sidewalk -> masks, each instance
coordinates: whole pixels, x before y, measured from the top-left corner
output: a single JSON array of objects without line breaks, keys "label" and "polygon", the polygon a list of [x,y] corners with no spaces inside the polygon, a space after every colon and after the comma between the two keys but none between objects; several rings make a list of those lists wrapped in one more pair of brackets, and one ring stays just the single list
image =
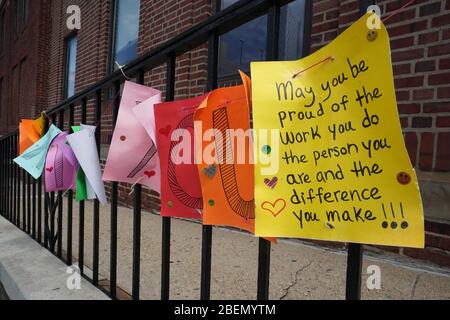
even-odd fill
[{"label": "sidewalk", "polygon": [[[314,246],[295,240],[283,240],[272,246],[270,292],[270,299],[345,299],[346,253]],[[364,256],[362,299],[450,299],[450,270],[423,264],[397,256],[378,255],[372,253]],[[256,299],[258,240],[251,235],[214,227],[213,237],[212,278],[211,299]],[[200,224],[185,220],[172,219],[171,263],[170,284],[171,299],[199,299],[200,291],[201,247],[202,228]],[[161,255],[161,218],[155,214],[142,212],[141,299],[160,299]],[[131,292],[132,262],[132,222],[133,210],[119,207],[118,218],[118,286],[127,292]],[[109,206],[101,207],[100,218],[100,279],[109,279],[110,219]],[[92,266],[92,239],[93,203],[86,203],[85,220],[85,265]],[[378,265],[381,270],[381,290],[368,290],[365,285],[367,277],[366,270],[369,265]],[[78,256],[78,205],[74,200],[73,239],[74,262]],[[64,228],[63,245],[65,250],[67,233]],[[65,229],[67,221],[64,215],[63,224]]]}]

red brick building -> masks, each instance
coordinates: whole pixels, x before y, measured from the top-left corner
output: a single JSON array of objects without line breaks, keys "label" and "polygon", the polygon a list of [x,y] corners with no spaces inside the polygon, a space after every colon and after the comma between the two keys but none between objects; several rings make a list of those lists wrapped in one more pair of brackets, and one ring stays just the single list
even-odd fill
[{"label": "red brick building", "polygon": [[[117,63],[122,65],[154,48],[207,18],[212,13],[236,2],[232,0],[213,1],[201,0],[166,1],[156,0],[52,0],[2,0],[0,6],[0,133],[5,133],[17,127],[20,118],[36,116],[39,112],[52,107],[74,93],[83,90],[117,69]],[[390,249],[413,257],[424,258],[443,265],[450,265],[450,25],[450,0],[417,0],[386,21],[390,35],[398,105],[406,142],[412,162],[418,171],[426,214],[427,250]],[[296,59],[327,44],[359,17],[361,7],[376,2],[384,19],[410,1],[404,0],[357,1],[353,0],[324,0],[312,1],[311,13],[303,0],[296,0],[281,9],[279,55],[281,59]],[[266,59],[265,39],[267,16],[262,16],[222,36],[219,42],[219,83],[224,85],[233,81],[237,67],[247,70],[249,61]],[[176,78],[176,97],[181,98],[199,95],[205,91],[207,72],[207,44],[185,54],[177,59]],[[106,150],[111,134],[111,107],[107,101],[112,97],[106,93],[102,122],[102,142]],[[145,74],[145,84],[165,90],[165,67],[161,66]],[[67,10],[74,5],[80,10],[81,29],[68,29],[67,21],[76,16],[76,11]],[[158,209],[157,195],[148,195],[143,198],[144,208]],[[126,204],[133,200],[128,196],[129,186],[120,185],[119,202]],[[88,108],[88,121],[93,120],[93,108]],[[304,41],[305,31],[311,30],[308,41]]]}]

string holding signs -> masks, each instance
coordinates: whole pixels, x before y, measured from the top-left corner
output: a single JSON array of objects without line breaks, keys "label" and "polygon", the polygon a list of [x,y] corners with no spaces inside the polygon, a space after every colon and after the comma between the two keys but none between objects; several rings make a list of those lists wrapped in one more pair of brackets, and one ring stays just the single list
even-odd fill
[{"label": "string holding signs", "polygon": [[388,34],[384,26],[377,30],[369,30],[366,24],[369,14],[360,19],[330,44],[313,54],[299,61],[281,62],[256,62],[251,65],[253,88],[253,114],[255,133],[255,154],[259,159],[255,164],[256,222],[256,235],[268,237],[292,237],[349,242],[424,248],[424,231],[423,210],[417,178],[407,153],[401,130],[395,95]]}]

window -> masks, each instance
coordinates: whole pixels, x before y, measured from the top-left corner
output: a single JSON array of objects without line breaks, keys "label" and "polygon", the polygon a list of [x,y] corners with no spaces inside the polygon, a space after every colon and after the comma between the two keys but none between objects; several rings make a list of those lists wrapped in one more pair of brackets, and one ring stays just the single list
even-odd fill
[{"label": "window", "polygon": [[[237,75],[237,70],[240,69],[246,72],[250,72],[250,62],[255,61],[266,60],[267,32],[267,14],[253,20],[221,36],[219,40],[219,58],[218,75],[220,80],[234,79]],[[297,0],[281,7],[280,13],[279,55],[280,60],[294,60],[301,57],[303,49],[303,38],[305,7],[305,0]],[[237,2],[237,0],[221,0],[221,7],[225,8]]]},{"label": "window", "polygon": [[124,65],[133,60],[137,57],[138,36],[139,28],[140,0],[114,0],[114,12],[113,31],[112,46],[111,61],[110,65],[111,71],[119,69],[118,68],[117,64]]},{"label": "window", "polygon": [[26,21],[26,18],[27,20],[29,14],[30,0],[23,0],[23,11],[24,21]]},{"label": "window", "polygon": [[75,35],[66,40],[66,53],[65,76],[65,98],[69,98],[75,94],[76,67],[77,55],[77,36]]},{"label": "window", "polygon": [[30,9],[30,0],[17,0],[15,1],[16,9],[16,32],[19,33],[22,29],[29,15]]}]

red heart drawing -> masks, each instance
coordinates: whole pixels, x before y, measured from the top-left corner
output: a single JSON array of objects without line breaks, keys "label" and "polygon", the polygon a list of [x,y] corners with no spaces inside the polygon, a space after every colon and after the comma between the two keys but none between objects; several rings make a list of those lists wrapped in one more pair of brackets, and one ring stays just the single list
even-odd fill
[{"label": "red heart drawing", "polygon": [[270,212],[275,218],[280,214],[281,214],[286,207],[286,201],[283,199],[279,199],[272,203],[267,201],[263,203],[262,202],[261,208],[266,211]]},{"label": "red heart drawing", "polygon": [[156,172],[154,171],[145,171],[144,174],[149,178],[151,178],[156,175]]},{"label": "red heart drawing", "polygon": [[46,172],[47,171],[51,173],[52,172],[54,168],[52,167],[48,167],[50,168],[46,168]]},{"label": "red heart drawing", "polygon": [[169,125],[164,128],[161,128],[159,131],[159,133],[165,136],[168,136],[171,130],[171,126]]}]

